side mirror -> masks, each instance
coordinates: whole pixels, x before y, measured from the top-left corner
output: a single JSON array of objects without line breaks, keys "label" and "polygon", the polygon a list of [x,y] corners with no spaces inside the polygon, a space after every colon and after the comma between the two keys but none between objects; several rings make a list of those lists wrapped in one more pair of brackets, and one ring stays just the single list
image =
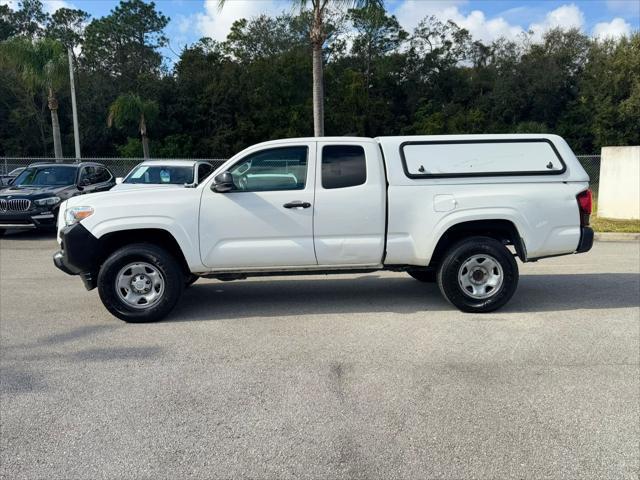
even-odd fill
[{"label": "side mirror", "polygon": [[212,190],[219,193],[225,193],[230,191],[234,189],[234,184],[232,175],[228,172],[224,172],[214,177],[214,182],[211,187]]},{"label": "side mirror", "polygon": [[84,178],[79,181],[78,187],[85,187],[90,185],[91,183],[90,179],[88,178]]},{"label": "side mirror", "polygon": [[118,185],[123,183],[123,177],[116,177],[115,180],[115,184]]}]

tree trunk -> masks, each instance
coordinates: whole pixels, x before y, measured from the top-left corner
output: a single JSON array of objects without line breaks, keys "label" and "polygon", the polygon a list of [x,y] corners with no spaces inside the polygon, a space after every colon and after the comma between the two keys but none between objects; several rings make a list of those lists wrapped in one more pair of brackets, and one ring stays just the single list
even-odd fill
[{"label": "tree trunk", "polygon": [[58,117],[58,102],[54,95],[52,90],[49,89],[48,105],[51,112],[52,129],[54,146],[54,154],[57,162],[62,162],[63,157],[61,143],[60,127]]},{"label": "tree trunk", "polygon": [[42,150],[42,156],[46,157],[48,153],[46,137],[45,130],[45,114],[46,106],[44,101],[42,101],[40,110],[39,108],[38,110],[37,105],[33,104],[34,112],[40,133]]},{"label": "tree trunk", "polygon": [[142,135],[143,156],[146,160],[150,158],[149,149],[149,140],[147,135]]},{"label": "tree trunk", "polygon": [[316,43],[314,42],[312,46],[313,50],[313,108],[314,130],[314,136],[319,137],[324,136],[324,99],[323,74],[322,43]]},{"label": "tree trunk", "polygon": [[144,115],[142,115],[140,121],[140,129],[143,151],[143,155],[144,159],[150,159],[149,148],[149,142]]}]

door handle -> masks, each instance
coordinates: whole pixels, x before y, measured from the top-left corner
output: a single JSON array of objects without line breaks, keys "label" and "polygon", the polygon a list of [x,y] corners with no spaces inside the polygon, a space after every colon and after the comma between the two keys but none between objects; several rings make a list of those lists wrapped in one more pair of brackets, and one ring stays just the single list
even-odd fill
[{"label": "door handle", "polygon": [[288,209],[295,208],[308,208],[312,205],[309,202],[295,201],[287,203],[286,202],[283,206],[283,207]]}]

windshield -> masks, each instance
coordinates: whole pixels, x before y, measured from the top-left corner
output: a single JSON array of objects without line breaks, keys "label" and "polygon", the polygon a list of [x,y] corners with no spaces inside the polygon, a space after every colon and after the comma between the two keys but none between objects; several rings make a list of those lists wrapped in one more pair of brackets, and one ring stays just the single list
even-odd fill
[{"label": "windshield", "polygon": [[10,176],[16,176],[25,169],[24,167],[20,167],[15,169],[14,169],[7,174]]},{"label": "windshield", "polygon": [[193,184],[194,170],[193,166],[166,166],[144,165],[139,165],[127,176],[123,182],[125,184]]},{"label": "windshield", "polygon": [[14,186],[63,186],[75,184],[76,168],[60,166],[47,166],[45,167],[34,167],[26,168],[23,172],[18,175],[13,183]]}]

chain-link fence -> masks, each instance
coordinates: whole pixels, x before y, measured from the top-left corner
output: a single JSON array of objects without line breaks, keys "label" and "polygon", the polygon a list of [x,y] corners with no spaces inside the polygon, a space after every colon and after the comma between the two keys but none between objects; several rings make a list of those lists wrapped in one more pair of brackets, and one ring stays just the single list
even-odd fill
[{"label": "chain-link fence", "polygon": [[[116,177],[123,177],[130,172],[133,167],[146,160],[142,158],[120,158],[98,157],[83,158],[79,161],[88,162],[97,162],[102,164],[109,168]],[[57,161],[53,158],[41,157],[0,157],[0,175],[7,175],[17,168],[25,167],[34,163],[44,162],[49,163]],[[211,163],[215,169],[224,163],[227,159],[206,159],[190,159],[178,159],[176,160],[205,161]],[[76,160],[72,158],[66,158],[61,161],[66,164],[76,163]],[[168,159],[158,159],[162,161]]]},{"label": "chain-link fence", "polygon": [[598,194],[600,170],[601,155],[577,155],[578,159],[590,178],[590,187],[595,198]]}]

